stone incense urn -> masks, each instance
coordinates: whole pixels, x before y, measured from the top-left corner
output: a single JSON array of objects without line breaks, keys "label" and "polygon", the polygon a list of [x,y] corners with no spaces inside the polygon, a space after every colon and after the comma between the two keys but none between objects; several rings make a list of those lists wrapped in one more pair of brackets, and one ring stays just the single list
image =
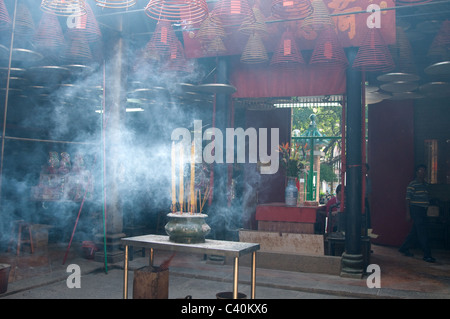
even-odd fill
[{"label": "stone incense urn", "polygon": [[165,227],[165,231],[169,236],[169,240],[173,242],[180,243],[185,243],[190,244],[201,243],[205,242],[205,238],[209,233],[211,229],[209,225],[206,223],[205,219],[208,215],[204,214],[178,213],[169,213],[167,216],[169,220]]}]

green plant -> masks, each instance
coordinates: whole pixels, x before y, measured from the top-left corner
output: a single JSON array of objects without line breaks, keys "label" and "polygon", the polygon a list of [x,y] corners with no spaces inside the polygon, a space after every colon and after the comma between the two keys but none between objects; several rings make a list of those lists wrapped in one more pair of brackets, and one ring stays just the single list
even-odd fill
[{"label": "green plant", "polygon": [[298,177],[300,170],[304,168],[304,164],[300,159],[299,145],[290,146],[289,143],[280,144],[279,148],[281,159],[282,166],[286,169],[286,175],[289,177]]}]

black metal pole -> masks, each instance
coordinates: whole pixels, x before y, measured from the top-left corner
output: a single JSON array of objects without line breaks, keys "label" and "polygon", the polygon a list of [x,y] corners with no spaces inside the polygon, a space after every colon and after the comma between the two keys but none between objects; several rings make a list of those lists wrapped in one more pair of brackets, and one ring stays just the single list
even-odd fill
[{"label": "black metal pole", "polygon": [[363,257],[361,253],[361,216],[362,198],[361,151],[361,113],[362,109],[361,88],[362,77],[360,72],[351,67],[357,52],[357,48],[350,48],[347,53],[350,66],[347,70],[346,76],[347,98],[347,130],[346,181],[346,205],[345,216],[346,220],[345,239],[345,251],[342,257],[342,265],[341,276],[361,277],[363,273]]}]

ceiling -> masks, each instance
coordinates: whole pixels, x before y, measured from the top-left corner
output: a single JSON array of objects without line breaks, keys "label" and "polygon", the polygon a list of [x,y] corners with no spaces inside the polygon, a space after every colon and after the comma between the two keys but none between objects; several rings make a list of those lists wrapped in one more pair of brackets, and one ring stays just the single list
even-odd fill
[{"label": "ceiling", "polygon": [[[420,77],[413,91],[418,92],[420,86],[429,82],[438,81],[450,82],[450,76],[447,72],[439,75],[429,75],[424,70],[435,62],[442,62],[427,54],[433,40],[444,21],[450,17],[450,0],[435,0],[421,5],[401,6],[396,6],[396,23],[404,32],[410,42],[417,75]],[[123,15],[127,17],[121,30],[128,33],[130,42],[138,48],[142,48],[149,40],[156,25],[156,21],[146,16],[143,11],[148,0],[138,0],[136,5],[127,9],[107,9],[96,6],[94,0],[88,0],[103,34],[121,29],[117,23],[117,15]],[[214,69],[214,59],[201,59],[202,71],[200,76],[194,79],[192,83],[212,80],[210,76]],[[37,0],[18,0],[19,2],[28,5],[36,25],[40,19],[42,12],[38,8]],[[380,88],[385,82],[379,80],[380,73],[372,72],[365,76],[370,85],[377,87],[380,92],[390,95],[391,92],[383,92]],[[14,0],[4,0],[9,12],[13,12]],[[0,44],[4,44],[4,48],[8,48],[8,38],[3,35],[0,39]],[[7,62],[4,58],[0,67],[7,68]],[[212,101],[209,93],[204,101]],[[181,32],[176,32],[177,36],[182,40]],[[191,92],[190,99],[196,93]],[[216,0],[209,0],[210,5]],[[17,37],[14,42],[19,43]],[[7,57],[4,52],[2,56]],[[395,70],[391,72],[399,72]]]}]

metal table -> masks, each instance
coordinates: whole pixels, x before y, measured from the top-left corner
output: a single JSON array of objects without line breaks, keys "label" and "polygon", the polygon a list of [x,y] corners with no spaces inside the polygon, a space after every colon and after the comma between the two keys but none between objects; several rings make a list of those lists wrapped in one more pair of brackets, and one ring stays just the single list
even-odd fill
[{"label": "metal table", "polygon": [[252,253],[251,274],[251,299],[255,298],[256,261],[256,251],[260,249],[260,244],[256,243],[251,243],[227,241],[213,240],[206,239],[204,243],[192,244],[177,243],[169,241],[169,236],[155,235],[145,235],[125,238],[120,239],[124,245],[124,252],[125,256],[124,261],[124,299],[128,299],[128,246],[141,247],[150,249],[150,265],[153,265],[153,259],[154,249],[166,250],[176,252],[183,252],[203,254],[212,254],[220,256],[230,257],[234,257],[233,280],[233,298],[237,300],[238,292],[238,275],[239,257]]}]

